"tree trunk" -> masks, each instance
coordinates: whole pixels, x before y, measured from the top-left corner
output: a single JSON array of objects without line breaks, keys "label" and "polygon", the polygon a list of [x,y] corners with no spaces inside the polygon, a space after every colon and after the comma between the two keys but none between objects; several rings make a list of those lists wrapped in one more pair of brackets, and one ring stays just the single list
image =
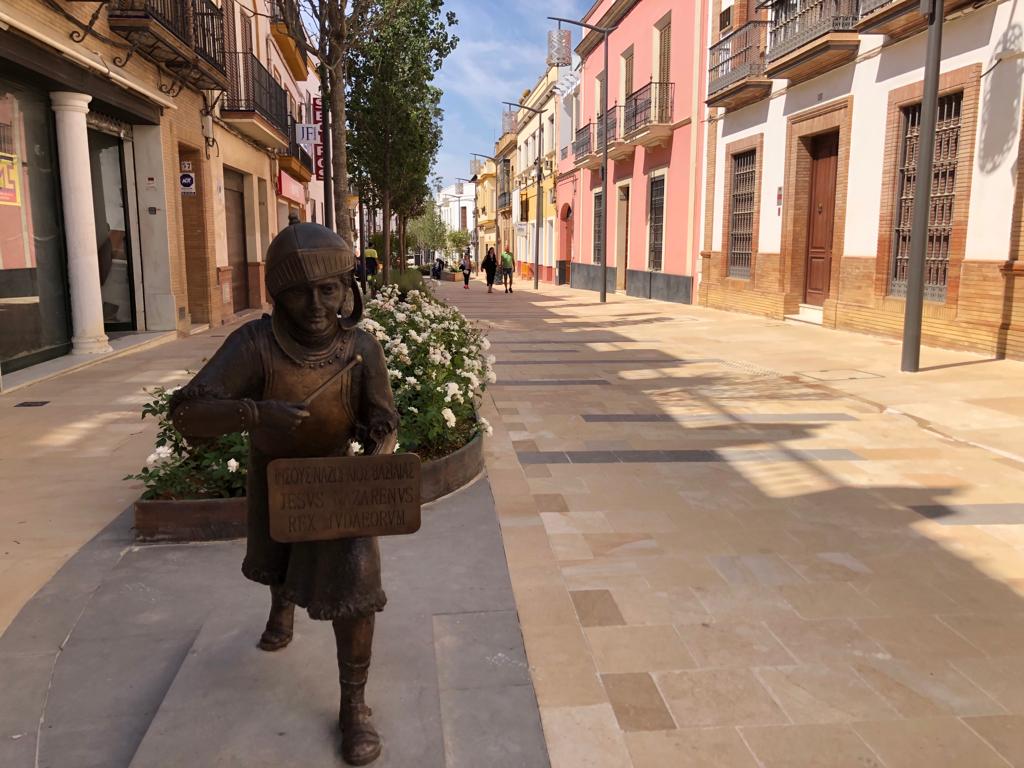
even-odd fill
[{"label": "tree trunk", "polygon": [[348,207],[347,138],[346,131],[346,111],[344,91],[345,77],[345,65],[343,60],[332,70],[332,86],[330,90],[332,139],[332,177],[334,193],[334,207],[336,231],[345,239],[351,243],[353,235]]},{"label": "tree trunk", "polygon": [[384,284],[388,283],[390,279],[391,251],[391,197],[389,191],[384,191],[382,196],[383,216],[383,241],[382,245],[383,257],[383,271],[382,276]]},{"label": "tree trunk", "polygon": [[398,220],[399,232],[399,247],[402,271],[404,271],[406,267],[407,256],[406,255],[406,218],[404,215],[400,215]]}]

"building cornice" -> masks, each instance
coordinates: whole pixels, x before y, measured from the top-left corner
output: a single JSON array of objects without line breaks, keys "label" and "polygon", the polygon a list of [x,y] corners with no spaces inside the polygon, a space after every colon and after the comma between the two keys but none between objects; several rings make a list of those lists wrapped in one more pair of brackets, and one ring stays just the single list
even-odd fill
[{"label": "building cornice", "polygon": [[[594,23],[595,26],[606,27],[615,26],[638,4],[639,0],[616,0],[600,20]],[[576,53],[583,59],[599,45],[603,39],[603,34],[589,29],[575,49]]]}]

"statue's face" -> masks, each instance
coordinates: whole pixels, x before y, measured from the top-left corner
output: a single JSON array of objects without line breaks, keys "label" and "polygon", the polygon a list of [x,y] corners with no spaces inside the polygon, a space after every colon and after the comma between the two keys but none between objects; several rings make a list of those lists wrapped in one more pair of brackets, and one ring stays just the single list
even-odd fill
[{"label": "statue's face", "polygon": [[325,334],[336,325],[339,312],[347,297],[348,289],[340,277],[331,277],[318,280],[288,289],[275,299],[275,304],[285,311],[290,321],[304,334],[313,337]]}]

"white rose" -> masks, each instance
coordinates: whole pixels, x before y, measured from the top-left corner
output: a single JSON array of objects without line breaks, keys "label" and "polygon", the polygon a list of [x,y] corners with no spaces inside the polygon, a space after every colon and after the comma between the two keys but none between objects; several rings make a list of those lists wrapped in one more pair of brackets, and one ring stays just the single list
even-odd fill
[{"label": "white rose", "polygon": [[229,472],[233,473],[237,472],[240,466],[239,462],[233,458],[229,459],[226,465]]},{"label": "white rose", "polygon": [[352,440],[349,445],[347,452],[348,456],[355,456],[362,455],[364,449],[362,445],[358,441]]},{"label": "white rose", "polygon": [[454,414],[451,409],[446,407],[447,408],[442,409],[441,414],[445,420],[448,427],[453,428],[456,424],[457,420]]}]

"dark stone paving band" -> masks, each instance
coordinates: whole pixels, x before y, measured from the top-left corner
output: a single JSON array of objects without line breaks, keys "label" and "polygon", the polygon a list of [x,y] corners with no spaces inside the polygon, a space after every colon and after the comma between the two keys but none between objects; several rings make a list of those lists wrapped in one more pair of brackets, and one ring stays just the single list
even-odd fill
[{"label": "dark stone paving band", "polygon": [[919,514],[944,525],[1017,525],[1024,524],[1024,503],[989,503],[987,504],[937,505],[923,505],[910,507]]},{"label": "dark stone paving band", "polygon": [[735,421],[747,423],[760,423],[825,422],[854,421],[858,419],[854,415],[841,413],[777,413],[755,414],[729,414],[707,413],[679,414],[651,413],[631,414],[582,414],[583,421],[594,423],[644,423],[667,422],[683,423],[715,421]]},{"label": "dark stone paving band", "polygon": [[622,450],[618,451],[604,450],[582,451],[525,451],[516,453],[520,464],[594,464],[617,463],[678,463],[753,462],[820,461],[861,461],[861,457],[854,452],[844,449],[778,450],[738,449],[692,450]]}]

